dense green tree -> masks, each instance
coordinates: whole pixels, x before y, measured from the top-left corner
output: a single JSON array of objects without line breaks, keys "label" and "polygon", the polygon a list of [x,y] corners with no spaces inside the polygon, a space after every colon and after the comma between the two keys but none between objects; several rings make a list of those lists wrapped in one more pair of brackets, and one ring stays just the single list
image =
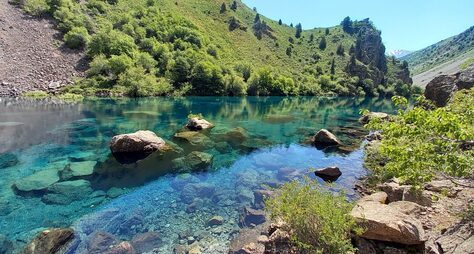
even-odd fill
[{"label": "dense green tree", "polygon": [[326,28],[325,31],[325,35],[329,35],[330,31],[329,28]]},{"label": "dense green tree", "polygon": [[335,73],[335,59],[333,58],[331,62],[330,73],[332,75],[336,74]]},{"label": "dense green tree", "polygon": [[325,50],[327,46],[326,38],[324,37],[322,37],[319,44],[319,47],[321,50]]},{"label": "dense green tree", "polygon": [[337,55],[342,56],[344,55],[344,48],[342,44],[339,44],[337,48],[336,53]]},{"label": "dense green tree", "polygon": [[287,55],[290,56],[292,55],[292,48],[291,47],[287,47],[286,52]]},{"label": "dense green tree", "polygon": [[314,40],[314,34],[310,34],[309,42],[313,42]]},{"label": "dense green tree", "polygon": [[402,68],[404,69],[408,69],[408,62],[407,61],[403,61],[402,64]]},{"label": "dense green tree", "polygon": [[227,11],[227,7],[224,1],[221,6],[220,11],[221,14],[226,12]]},{"label": "dense green tree", "polygon": [[352,55],[350,56],[355,55],[355,49],[354,45],[351,45],[350,49],[349,50],[349,54]]},{"label": "dense green tree", "polygon": [[344,32],[351,34],[353,33],[353,23],[350,18],[351,17],[346,17],[341,23],[341,25],[343,29]]},{"label": "dense green tree", "polygon": [[256,23],[260,23],[261,22],[260,15],[257,13],[254,19],[254,25]]},{"label": "dense green tree", "polygon": [[281,19],[279,19],[278,24],[281,25],[283,24]]},{"label": "dense green tree", "polygon": [[86,28],[82,27],[74,27],[68,32],[64,35],[64,40],[67,47],[72,48],[82,48],[89,42],[90,38],[89,34]]},{"label": "dense green tree", "polygon": [[301,23],[298,23],[296,26],[296,32],[295,36],[296,38],[300,38],[301,36],[302,31],[302,27]]},{"label": "dense green tree", "polygon": [[240,73],[244,81],[247,82],[251,76],[252,72],[252,67],[248,64],[238,64],[235,66],[235,70],[239,73]]},{"label": "dense green tree", "polygon": [[223,83],[223,77],[221,68],[212,63],[213,62],[205,61],[197,64],[193,71],[193,75],[192,82],[194,94],[201,95],[225,95],[225,87]]},{"label": "dense green tree", "polygon": [[240,27],[240,23],[237,19],[237,18],[233,16],[229,21],[229,29],[230,31],[234,31],[234,30],[239,28]]},{"label": "dense green tree", "polygon": [[236,11],[238,6],[237,1],[234,0],[231,5],[230,9],[234,11]]},{"label": "dense green tree", "polygon": [[292,24],[291,22],[290,27],[294,27],[293,22]]}]

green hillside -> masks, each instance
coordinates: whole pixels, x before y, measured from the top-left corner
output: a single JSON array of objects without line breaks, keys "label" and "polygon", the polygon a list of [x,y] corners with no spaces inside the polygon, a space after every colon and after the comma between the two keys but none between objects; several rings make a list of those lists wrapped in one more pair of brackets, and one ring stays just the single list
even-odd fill
[{"label": "green hillside", "polygon": [[288,25],[265,18],[239,1],[197,0],[174,1],[170,0],[92,0],[79,2],[68,0],[26,0],[24,7],[27,12],[37,15],[50,14],[58,21],[58,26],[65,34],[64,39],[67,46],[86,51],[90,62],[87,78],[78,81],[76,85],[68,88],[66,92],[93,95],[119,95],[138,96],[161,95],[316,95],[324,94],[390,96],[396,94],[409,95],[412,91],[411,80],[406,66],[394,59],[387,61],[380,33],[369,20],[358,21],[344,20],[344,24],[329,28],[318,28],[297,32],[301,25]]},{"label": "green hillside", "polygon": [[457,58],[469,52],[474,50],[474,25],[461,34],[448,38],[421,50],[412,53],[400,59],[408,62],[411,72],[415,75],[424,72],[442,64]]}]

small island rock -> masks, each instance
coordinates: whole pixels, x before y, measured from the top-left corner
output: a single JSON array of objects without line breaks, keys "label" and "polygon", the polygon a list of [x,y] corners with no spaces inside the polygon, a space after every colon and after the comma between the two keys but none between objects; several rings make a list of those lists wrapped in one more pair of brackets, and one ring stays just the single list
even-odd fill
[{"label": "small island rock", "polygon": [[328,182],[332,182],[337,180],[342,174],[342,173],[338,167],[332,166],[334,167],[328,167],[316,170],[314,173],[315,173],[315,175],[321,178],[325,181]]},{"label": "small island rock", "polygon": [[214,127],[215,126],[206,120],[198,117],[193,117],[189,119],[187,125],[186,123],[186,128],[192,131],[197,131],[201,130],[210,129]]},{"label": "small island rock", "polygon": [[334,134],[325,129],[322,129],[319,131],[313,136],[312,141],[313,145],[321,147],[332,146],[341,145],[341,143]]}]

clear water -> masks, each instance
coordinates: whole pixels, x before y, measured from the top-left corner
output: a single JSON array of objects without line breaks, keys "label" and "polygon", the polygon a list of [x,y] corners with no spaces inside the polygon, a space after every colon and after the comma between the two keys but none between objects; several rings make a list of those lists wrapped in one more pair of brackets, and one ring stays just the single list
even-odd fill
[{"label": "clear water", "polygon": [[[128,241],[138,234],[146,232],[158,232],[161,236],[161,243],[155,246],[155,253],[172,253],[173,248],[190,237],[205,245],[202,253],[225,253],[232,236],[238,233],[240,212],[244,206],[255,206],[253,191],[269,186],[276,186],[294,177],[306,175],[314,178],[309,169],[335,165],[344,173],[336,182],[337,186],[344,188],[350,198],[355,195],[352,189],[357,178],[365,174],[360,138],[364,133],[357,121],[360,109],[390,112],[394,110],[391,101],[382,99],[302,97],[294,98],[270,97],[225,98],[219,97],[190,97],[185,98],[121,99],[86,100],[80,103],[0,99],[0,156],[15,156],[18,160],[17,165],[0,168],[0,233],[14,243],[16,251],[20,250],[36,233],[47,228],[73,226],[77,233],[74,245],[69,249],[69,253],[86,253],[91,240],[98,231],[108,232],[121,241]],[[20,193],[12,187],[16,182],[40,171],[60,169],[69,163],[79,161],[98,161],[93,175],[75,178],[89,181],[94,192],[67,201],[62,205],[44,201],[47,192]],[[172,158],[156,158],[152,156],[135,164],[121,166],[110,153],[108,143],[113,135],[133,132],[141,129],[152,130],[165,139],[178,143],[185,151]],[[200,113],[216,126],[208,135],[214,145],[199,148],[186,146],[173,139],[173,135],[182,128],[189,113]],[[183,156],[195,149],[214,155],[212,167],[183,175],[171,169],[169,160]],[[308,145],[304,142],[320,128],[330,129],[347,145],[342,151],[322,151]],[[218,137],[239,127],[246,139],[237,142],[231,138],[226,144]],[[207,221],[216,214],[224,218],[223,225],[210,227]]]}]

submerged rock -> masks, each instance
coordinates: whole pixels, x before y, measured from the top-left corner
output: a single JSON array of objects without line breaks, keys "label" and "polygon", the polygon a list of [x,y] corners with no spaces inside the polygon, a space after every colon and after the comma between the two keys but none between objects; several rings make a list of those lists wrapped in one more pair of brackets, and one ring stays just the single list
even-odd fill
[{"label": "submerged rock", "polygon": [[196,147],[200,149],[204,149],[209,148],[213,146],[213,143],[211,139],[205,135],[199,132],[189,131],[185,131],[183,132],[179,132],[174,135],[174,139],[189,145],[193,147]]},{"label": "submerged rock", "polygon": [[161,235],[157,232],[144,232],[146,233],[142,233],[135,235],[131,241],[131,244],[135,250],[139,253],[149,252],[153,250],[154,249],[159,248],[162,242]]},{"label": "submerged rock", "polygon": [[116,245],[111,247],[102,253],[103,254],[136,254],[136,252],[133,246],[127,241],[123,241]]},{"label": "submerged rock", "polygon": [[56,183],[47,188],[48,193],[42,197],[42,201],[49,204],[64,204],[62,205],[68,204],[74,201],[80,200],[85,198],[93,192],[89,181],[83,180],[77,180],[73,181],[68,181]]},{"label": "submerged rock", "polygon": [[334,134],[325,129],[322,129],[316,133],[312,138],[312,144],[317,147],[321,147],[334,146],[341,145],[341,143]]},{"label": "submerged rock", "polygon": [[365,230],[361,237],[368,239],[411,245],[423,244],[426,240],[425,232],[420,221],[416,218],[403,213],[396,208],[391,206],[372,201],[364,201],[362,202],[358,202],[351,212],[351,216],[355,218],[358,222]]},{"label": "submerged rock", "polygon": [[215,186],[212,185],[207,183],[191,183],[184,186],[182,191],[181,192],[181,197],[186,203],[190,203],[196,198],[210,198],[214,195],[215,191]]},{"label": "submerged rock", "polygon": [[264,223],[266,220],[266,216],[264,211],[263,210],[259,210],[253,209],[249,207],[244,207],[243,212],[241,216],[240,222],[242,226],[250,227],[258,225]]},{"label": "submerged rock", "polygon": [[337,180],[342,174],[342,173],[338,167],[332,166],[334,167],[321,168],[323,169],[318,169],[314,172],[316,176],[317,176],[323,179],[324,181],[329,182],[333,182]]},{"label": "submerged rock", "polygon": [[263,121],[267,123],[274,124],[282,124],[291,122],[295,120],[296,119],[294,116],[288,115],[268,115],[264,117]]},{"label": "submerged rock", "polygon": [[208,226],[213,226],[222,225],[224,222],[224,218],[221,216],[213,216],[207,223]]},{"label": "submerged rock", "polygon": [[96,166],[97,162],[95,161],[84,161],[82,162],[73,162],[69,164],[62,170],[59,172],[61,180],[67,180],[76,177],[82,177],[92,175],[94,171],[94,167]]},{"label": "submerged rock", "polygon": [[162,150],[166,148],[165,141],[154,133],[150,131],[146,130],[141,130],[134,133],[124,134],[118,135],[113,137],[110,143],[110,149],[112,153],[117,159],[120,163],[132,163],[138,160],[144,159],[153,152]]},{"label": "submerged rock", "polygon": [[2,169],[15,166],[16,165],[20,162],[19,161],[16,155],[10,153],[6,153],[4,154],[0,154],[0,169]]},{"label": "submerged rock", "polygon": [[54,168],[49,168],[51,169],[42,170],[35,173],[34,174],[19,180],[14,183],[14,187],[19,191],[23,192],[40,191],[45,189],[52,185],[60,180],[58,174],[58,169]]},{"label": "submerged rock", "polygon": [[217,133],[212,135],[212,138],[217,142],[226,142],[235,147],[241,144],[247,140],[248,138],[248,134],[247,134],[245,129],[241,127],[237,127],[230,130],[224,133]]},{"label": "submerged rock", "polygon": [[195,151],[193,151],[186,156],[175,159],[172,161],[173,165],[174,168],[181,172],[192,171],[200,170],[204,170],[212,164],[213,159],[213,155],[207,153]]},{"label": "submerged rock", "polygon": [[186,123],[186,128],[187,128],[192,131],[197,131],[201,130],[210,129],[214,127],[215,126],[206,120],[198,117],[194,117],[189,119],[187,125]]},{"label": "submerged rock", "polygon": [[61,253],[61,250],[66,247],[66,245],[74,238],[74,233],[73,229],[69,228],[62,229],[58,228],[52,229],[43,231],[36,236],[25,248],[21,254],[52,254]]},{"label": "submerged rock", "polygon": [[13,251],[13,243],[5,237],[6,236],[0,234],[0,253],[3,254],[12,253]]},{"label": "submerged rock", "polygon": [[99,231],[94,233],[93,234],[89,243],[88,244],[88,253],[93,254],[100,254],[104,252],[111,246],[116,242],[116,238],[112,235],[106,232]]},{"label": "submerged rock", "polygon": [[110,188],[107,192],[106,195],[106,196],[110,198],[115,198],[120,196],[126,192],[124,189],[119,188],[115,187]]}]

